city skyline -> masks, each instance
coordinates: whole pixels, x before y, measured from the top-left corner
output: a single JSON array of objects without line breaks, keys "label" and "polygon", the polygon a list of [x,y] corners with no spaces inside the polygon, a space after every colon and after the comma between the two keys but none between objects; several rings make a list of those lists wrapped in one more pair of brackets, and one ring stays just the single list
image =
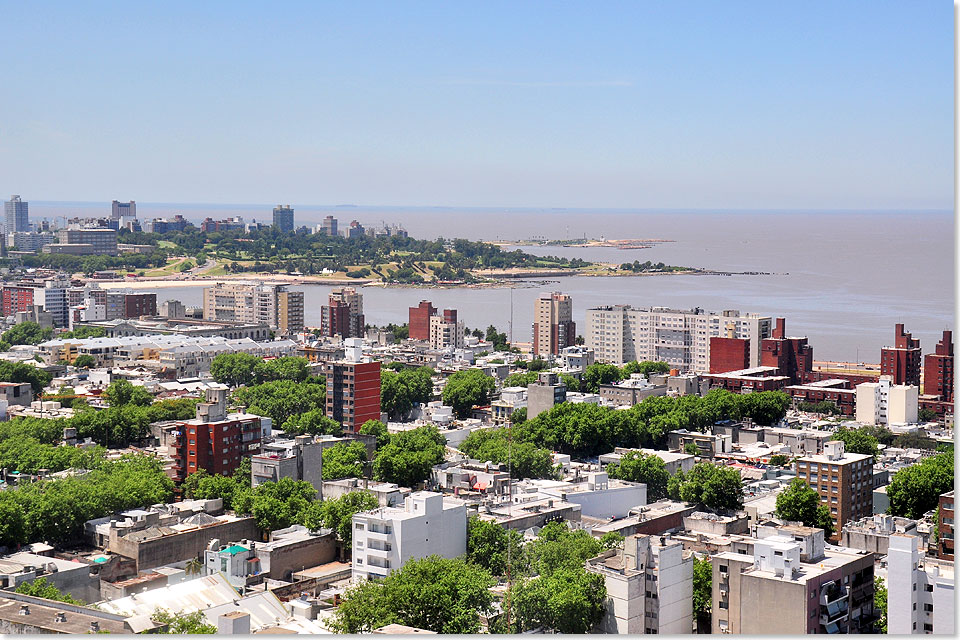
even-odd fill
[{"label": "city skyline", "polygon": [[[582,6],[548,4],[462,8],[431,4],[366,6],[286,5],[280,11],[220,5],[165,10],[143,7],[4,6],[11,23],[16,25],[0,47],[7,61],[0,78],[19,91],[0,107],[0,172],[6,179],[0,188],[34,200],[91,200],[130,197],[140,202],[349,202],[372,206],[432,206],[706,209],[949,209],[953,201],[952,15],[948,4],[825,4],[801,14],[758,3],[668,6],[628,3],[597,14]],[[127,100],[103,100],[120,91]]]}]

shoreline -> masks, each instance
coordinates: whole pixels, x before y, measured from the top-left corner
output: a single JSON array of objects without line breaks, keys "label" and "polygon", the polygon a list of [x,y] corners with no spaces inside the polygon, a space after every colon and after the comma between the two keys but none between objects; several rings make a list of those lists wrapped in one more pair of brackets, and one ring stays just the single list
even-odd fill
[{"label": "shoreline", "polygon": [[399,288],[447,289],[514,288],[516,283],[531,286],[553,282],[560,277],[584,277],[588,278],[605,277],[619,278],[630,277],[681,276],[733,276],[737,275],[760,276],[782,276],[790,273],[754,272],[730,272],[707,270],[696,270],[661,272],[648,272],[596,273],[577,271],[546,270],[542,272],[528,271],[505,272],[493,274],[476,274],[482,277],[496,278],[488,282],[449,284],[427,283],[418,284],[388,283],[370,279],[337,279],[312,276],[293,276],[285,274],[264,274],[234,275],[227,278],[205,277],[192,277],[181,279],[158,278],[154,279],[119,280],[91,280],[104,289],[166,289],[186,287],[203,287],[218,284],[247,284],[254,282],[270,284],[340,286]]}]

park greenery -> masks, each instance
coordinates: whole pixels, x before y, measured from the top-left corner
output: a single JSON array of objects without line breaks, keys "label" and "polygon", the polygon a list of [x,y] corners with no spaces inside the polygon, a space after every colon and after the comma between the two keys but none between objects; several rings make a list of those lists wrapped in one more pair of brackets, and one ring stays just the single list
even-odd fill
[{"label": "park greenery", "polygon": [[803,480],[795,477],[791,482],[789,486],[778,495],[776,500],[775,515],[782,520],[801,523],[805,526],[823,529],[826,537],[832,536],[835,530],[829,507],[821,502],[820,495]]},{"label": "park greenery", "polygon": [[607,466],[606,470],[609,477],[634,482],[645,483],[647,490],[647,502],[653,502],[667,497],[667,487],[670,477],[661,458],[655,455],[650,455],[637,451],[631,451],[624,454],[618,463],[613,463]]},{"label": "park greenery", "polygon": [[708,462],[699,462],[687,473],[679,471],[670,477],[667,490],[668,496],[672,499],[705,506],[713,510],[739,510],[743,505],[744,496],[742,482],[739,471],[735,468]]},{"label": "park greenery", "polygon": [[173,484],[164,472],[162,464],[156,459],[143,455],[128,454],[117,460],[102,462],[99,467],[84,474],[31,482],[0,492],[0,545],[12,546],[45,540],[53,544],[70,544],[83,539],[83,524],[88,520],[105,516],[117,512],[169,501],[173,494]]},{"label": "park greenery", "polygon": [[890,501],[889,514],[918,520],[926,513],[937,507],[940,495],[951,490],[954,483],[954,456],[952,451],[922,459],[919,463],[896,472],[887,488],[887,494]]}]

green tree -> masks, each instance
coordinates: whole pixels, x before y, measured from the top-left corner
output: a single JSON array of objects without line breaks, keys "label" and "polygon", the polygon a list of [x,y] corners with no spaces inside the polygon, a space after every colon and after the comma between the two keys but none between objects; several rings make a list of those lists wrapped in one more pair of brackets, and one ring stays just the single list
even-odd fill
[{"label": "green tree", "polygon": [[96,366],[96,360],[92,356],[85,354],[81,354],[75,358],[73,362],[73,366],[79,368],[86,368],[88,369]]},{"label": "green tree", "polygon": [[111,407],[121,407],[126,405],[143,406],[147,406],[153,402],[153,395],[142,386],[136,386],[124,379],[120,379],[110,384],[103,392],[102,397],[109,403]]},{"label": "green tree", "polygon": [[823,528],[826,537],[832,536],[834,532],[834,527],[829,508],[821,503],[819,494],[813,489],[807,485],[805,481],[799,478],[795,478],[786,489],[777,496],[775,514],[779,519],[795,522],[802,522],[805,526]]},{"label": "green tree", "polygon": [[62,333],[57,336],[58,339],[66,340],[73,339],[100,338],[106,336],[106,330],[101,327],[97,327],[77,326],[74,330]]},{"label": "green tree", "polygon": [[528,371],[526,372],[520,372],[512,374],[506,377],[503,383],[503,388],[512,387],[525,387],[537,381],[538,377],[538,373]]},{"label": "green tree", "polygon": [[461,451],[473,459],[506,464],[510,462],[511,478],[553,478],[556,474],[551,452],[523,439],[516,439],[511,445],[508,441],[508,430],[505,428],[493,429],[475,430],[458,446]]},{"label": "green tree", "polygon": [[623,375],[620,369],[614,365],[602,363],[594,363],[586,368],[581,381],[581,386],[586,392],[593,393],[599,392],[599,386],[604,385],[611,384],[622,379]]},{"label": "green tree", "polygon": [[712,608],[712,564],[709,557],[702,559],[694,555],[693,580],[693,607],[694,615],[697,621],[697,629],[710,629],[710,616]]},{"label": "green tree", "polygon": [[769,464],[772,466],[786,467],[790,465],[790,457],[786,455],[780,454],[776,454],[770,457]]},{"label": "green tree", "polygon": [[923,459],[920,463],[898,471],[893,477],[887,489],[887,494],[890,501],[889,514],[918,520],[927,512],[935,508],[939,501],[939,496],[953,488],[954,476],[954,458],[952,453],[942,453],[935,456]]},{"label": "green tree", "polygon": [[515,589],[516,594],[513,598],[519,630],[529,630],[537,628],[552,629],[565,634],[587,634],[603,617],[605,611],[606,589],[603,576],[588,571],[581,567],[566,567],[552,574],[521,582]]},{"label": "green tree", "polygon": [[181,484],[181,491],[184,498],[191,499],[195,498],[195,494],[199,485],[200,481],[210,475],[205,469],[201,468],[197,471],[192,473],[187,476]]},{"label": "green tree", "polygon": [[526,548],[532,573],[542,576],[551,575],[563,569],[573,569],[582,568],[586,560],[597,556],[604,550],[601,541],[583,530],[571,531],[565,523],[550,522],[541,529],[536,539],[527,544]]},{"label": "green tree", "polygon": [[211,362],[210,369],[211,376],[219,383],[229,385],[233,387],[252,384],[255,379],[255,369],[263,361],[258,357],[250,353],[238,352],[217,355]]},{"label": "green tree", "polygon": [[381,410],[387,413],[394,418],[401,418],[409,412],[415,403],[428,403],[432,398],[433,392],[432,369],[425,367],[405,368],[398,372],[394,372],[386,369],[381,372]]},{"label": "green tree", "polygon": [[281,428],[287,435],[300,435],[304,434],[317,435],[342,435],[342,425],[335,420],[326,416],[324,408],[316,408],[297,415],[293,415],[284,422]]},{"label": "green tree", "polygon": [[0,340],[11,345],[36,345],[52,338],[53,334],[53,328],[41,328],[39,324],[29,321],[17,324],[5,332],[0,336]]},{"label": "green tree", "polygon": [[275,425],[283,425],[291,417],[316,409],[323,409],[326,404],[326,393],[325,384],[308,382],[299,383],[287,380],[274,380],[257,385],[238,388],[234,393],[234,397],[240,404],[245,405],[250,413],[270,417]]},{"label": "green tree", "polygon": [[692,442],[687,442],[684,446],[683,450],[685,454],[692,455],[700,455],[700,450],[696,443]]},{"label": "green tree", "polygon": [[264,531],[271,531],[288,527],[297,522],[301,522],[304,514],[316,495],[316,491],[307,481],[296,481],[289,478],[282,478],[278,481],[265,483],[251,489],[240,489],[233,494],[233,506],[236,513],[242,515],[253,515],[259,528]]},{"label": "green tree", "polygon": [[306,358],[293,356],[287,356],[266,360],[259,360],[254,369],[254,374],[257,384],[275,380],[289,380],[295,382],[306,382],[310,376],[310,367],[309,362]]},{"label": "green tree", "polygon": [[350,477],[357,478],[363,477],[364,464],[367,459],[366,448],[362,442],[353,441],[339,443],[322,451],[322,476],[324,480],[331,480]]},{"label": "green tree", "polygon": [[467,560],[480,566],[495,576],[504,576],[507,570],[508,554],[514,576],[528,572],[527,560],[522,547],[523,538],[519,531],[505,529],[496,522],[482,520],[477,516],[472,516],[468,522],[467,537]]},{"label": "green tree", "polygon": [[840,427],[833,433],[833,439],[845,442],[845,451],[853,453],[869,455],[874,457],[878,455],[878,442],[876,438],[859,429],[848,429],[844,427]]},{"label": "green tree", "polygon": [[360,427],[358,432],[362,435],[371,435],[376,436],[376,450],[380,449],[390,442],[390,436],[387,427],[384,423],[378,420],[369,420]]},{"label": "green tree", "polygon": [[14,590],[18,593],[41,598],[82,606],[86,603],[60,591],[55,585],[49,583],[46,577],[41,577],[32,581],[22,583]]},{"label": "green tree", "polygon": [[233,477],[228,477],[217,474],[204,477],[199,480],[196,488],[193,492],[193,497],[199,499],[213,499],[222,498],[224,509],[231,510],[233,507],[232,502],[234,494],[241,488]]},{"label": "green tree", "polygon": [[874,611],[880,615],[879,619],[876,624],[878,629],[881,634],[886,634],[888,630],[888,591],[882,578],[875,576],[874,597]]},{"label": "green tree", "polygon": [[448,559],[436,556],[409,561],[379,581],[365,581],[347,590],[333,618],[333,630],[338,633],[366,633],[392,622],[446,634],[467,634],[478,633],[480,629],[480,614],[489,614],[492,610],[492,596],[490,589],[495,583],[489,572],[478,566],[467,562],[464,558]]},{"label": "green tree", "polygon": [[179,612],[173,613],[158,607],[150,617],[153,621],[167,626],[166,630],[161,632],[154,631],[154,633],[179,634],[215,634],[218,630],[216,626],[206,623],[202,612],[198,611],[190,613]]},{"label": "green tree", "polygon": [[334,530],[338,538],[345,548],[352,548],[352,518],[354,514],[375,509],[379,506],[376,498],[373,494],[363,491],[354,491],[345,494],[336,499],[313,502],[301,515],[301,524],[313,530],[318,530],[322,527]]},{"label": "green tree", "polygon": [[610,477],[633,482],[644,483],[647,487],[647,499],[649,503],[667,497],[667,486],[670,476],[666,469],[662,459],[654,455],[648,455],[638,451],[629,451],[622,456],[620,462],[608,465],[606,470]]},{"label": "green tree", "polygon": [[[734,510],[742,508],[743,500],[743,487],[739,471],[733,468],[706,462],[699,462],[686,474],[681,477],[678,486],[679,496],[683,501],[703,505],[711,509]],[[678,472],[675,477],[682,475]]]},{"label": "green tree", "polygon": [[526,421],[527,417],[527,407],[520,407],[512,412],[509,419],[513,425],[519,425]]},{"label": "green tree", "polygon": [[471,409],[475,406],[489,404],[491,394],[495,391],[496,385],[494,379],[477,369],[470,369],[454,373],[448,378],[442,394],[443,402],[451,407],[458,418],[464,418],[469,417]]},{"label": "green tree", "polygon": [[923,423],[931,422],[936,421],[937,417],[936,413],[932,410],[925,407],[923,407],[918,410],[918,422]]},{"label": "green tree", "polygon": [[428,478],[433,467],[443,461],[445,452],[445,440],[435,427],[427,426],[394,434],[387,445],[380,449],[374,461],[373,470],[374,478],[379,481],[392,482],[404,487],[414,487]]},{"label": "green tree", "polygon": [[50,382],[52,378],[51,374],[45,371],[40,370],[35,365],[19,362],[0,361],[0,381],[9,382],[30,383],[34,395],[39,395]]},{"label": "green tree", "polygon": [[667,362],[659,361],[641,361],[643,362],[632,361],[623,366],[622,372],[623,378],[627,378],[634,373],[641,373],[646,376],[653,374],[662,374],[669,373],[671,367]]}]

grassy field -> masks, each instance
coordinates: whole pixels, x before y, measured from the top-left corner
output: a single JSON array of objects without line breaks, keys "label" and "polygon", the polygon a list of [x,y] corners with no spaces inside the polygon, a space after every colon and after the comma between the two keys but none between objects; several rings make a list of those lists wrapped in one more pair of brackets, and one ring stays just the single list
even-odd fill
[{"label": "grassy field", "polygon": [[161,277],[173,275],[179,272],[178,267],[186,261],[195,262],[190,258],[179,257],[177,258],[170,258],[165,266],[158,269],[145,270],[144,277]]}]

